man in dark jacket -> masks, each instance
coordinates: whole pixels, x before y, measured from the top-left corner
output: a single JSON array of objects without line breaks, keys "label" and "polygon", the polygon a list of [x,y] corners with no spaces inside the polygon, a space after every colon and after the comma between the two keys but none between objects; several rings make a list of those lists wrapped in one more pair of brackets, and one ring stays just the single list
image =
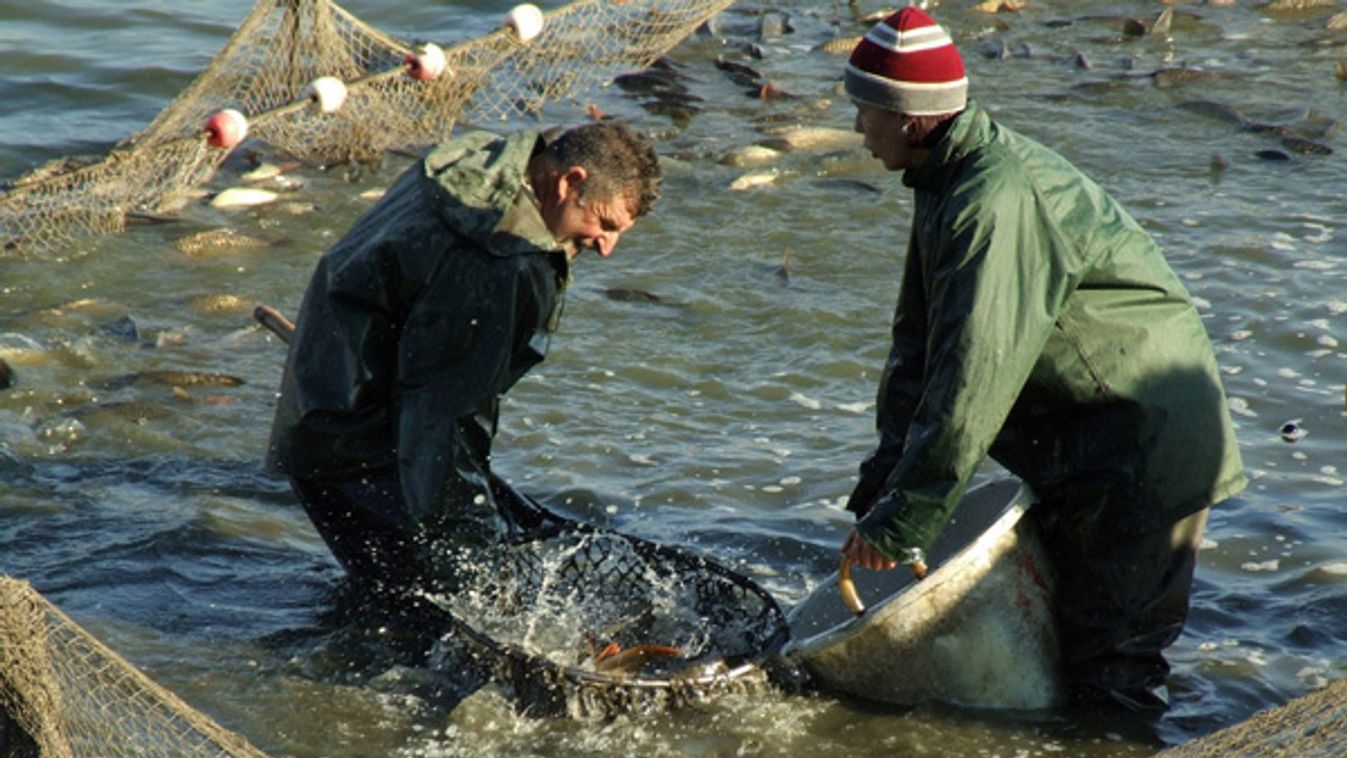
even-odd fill
[{"label": "man in dark jacket", "polygon": [[476,131],[445,142],[402,174],[387,192],[319,262],[304,298],[287,358],[269,450],[271,467],[289,476],[295,492],[335,556],[353,576],[396,586],[417,582],[446,550],[479,547],[496,540],[505,524],[490,483],[489,457],[501,396],[543,358],[558,319],[573,260],[582,248],[608,257],[622,235],[659,198],[659,162],[648,140],[623,125],[605,123],[575,127],[549,142],[531,130],[504,137]]},{"label": "man in dark jacket", "polygon": [[907,7],[877,25],[853,50],[843,78],[868,149],[915,191],[915,211],[888,358],[878,392],[879,445],[860,468],[860,481],[847,505],[859,518],[842,549],[857,564],[876,570],[908,563],[919,576],[925,573],[924,553],[949,519],[979,465],[987,454],[1030,484],[1039,498],[1032,511],[1058,576],[1056,601],[1065,680],[1074,703],[1116,702],[1141,711],[1165,707],[1156,690],[1169,672],[1161,651],[1176,639],[1185,621],[1196,555],[1209,507],[1239,491],[1247,484],[1212,349],[1192,300],[1150,236],[1106,193],[1058,154],[998,124],[968,98],[962,60],[944,29],[919,9]]}]

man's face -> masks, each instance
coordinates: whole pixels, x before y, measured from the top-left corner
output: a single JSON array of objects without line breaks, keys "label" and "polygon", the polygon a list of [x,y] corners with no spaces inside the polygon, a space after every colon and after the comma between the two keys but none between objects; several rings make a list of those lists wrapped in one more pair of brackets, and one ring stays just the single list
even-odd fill
[{"label": "man's face", "polygon": [[857,103],[857,114],[854,126],[855,131],[864,135],[864,144],[873,156],[881,160],[888,170],[904,170],[912,167],[913,151],[907,141],[907,135],[904,131],[905,120],[899,113]]},{"label": "man's face", "polygon": [[634,204],[620,194],[606,199],[584,195],[583,189],[587,174],[582,167],[573,167],[556,179],[555,192],[545,193],[541,200],[543,218],[555,239],[567,250],[568,257],[573,259],[581,249],[592,249],[604,258],[610,255],[616,246],[621,235],[635,224]]}]

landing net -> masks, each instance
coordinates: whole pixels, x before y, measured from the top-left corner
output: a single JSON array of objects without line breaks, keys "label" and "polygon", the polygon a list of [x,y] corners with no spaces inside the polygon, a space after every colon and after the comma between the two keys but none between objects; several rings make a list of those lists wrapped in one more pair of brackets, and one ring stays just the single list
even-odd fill
[{"label": "landing net", "polygon": [[[542,31],[533,37],[506,26],[482,37],[441,47],[445,66],[438,78],[420,79],[410,77],[407,57],[425,49],[377,30],[329,0],[261,0],[204,72],[142,132],[121,143],[105,155],[66,157],[51,162],[0,187],[0,250],[49,252],[82,237],[123,231],[129,218],[169,215],[191,201],[191,190],[209,179],[230,151],[209,144],[202,126],[214,115],[231,108],[248,119],[248,136],[302,160],[323,164],[376,158],[388,150],[414,150],[443,140],[461,117],[480,124],[520,116],[535,116],[548,104],[578,95],[621,74],[648,66],[733,0],[579,0],[543,15]],[[346,103],[332,113],[319,109],[306,91],[319,77],[333,77],[346,84]]]},{"label": "landing net", "polygon": [[565,715],[576,718],[605,718],[621,713],[650,713],[707,701],[728,694],[748,694],[768,688],[772,658],[790,635],[785,618],[774,598],[750,579],[702,557],[669,546],[567,520],[544,510],[545,528],[489,553],[475,552],[471,561],[478,571],[451,594],[432,598],[453,641],[465,645],[524,712],[539,715]]}]

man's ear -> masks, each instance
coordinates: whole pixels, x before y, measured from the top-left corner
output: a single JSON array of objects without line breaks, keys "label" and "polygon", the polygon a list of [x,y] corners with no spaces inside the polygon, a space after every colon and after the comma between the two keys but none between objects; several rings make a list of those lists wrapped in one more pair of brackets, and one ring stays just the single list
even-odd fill
[{"label": "man's ear", "polygon": [[580,166],[570,166],[558,179],[558,201],[564,201],[573,195],[577,195],[582,191],[583,185],[588,175],[587,170]]}]

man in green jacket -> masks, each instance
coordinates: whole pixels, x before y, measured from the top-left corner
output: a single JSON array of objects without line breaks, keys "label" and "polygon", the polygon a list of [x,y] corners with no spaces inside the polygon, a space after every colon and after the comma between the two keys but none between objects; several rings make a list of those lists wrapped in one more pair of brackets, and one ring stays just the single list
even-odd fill
[{"label": "man in green jacket", "polygon": [[354,577],[400,588],[425,579],[450,552],[491,544],[507,526],[508,510],[497,506],[488,465],[501,396],[545,356],[577,253],[586,248],[608,257],[620,238],[659,198],[659,162],[648,140],[623,125],[604,123],[576,127],[549,141],[531,130],[504,137],[475,131],[445,142],[399,176],[381,200],[319,261],[303,300],[284,370],[268,455],[271,467],[289,476],[296,494],[337,559]]},{"label": "man in green jacket", "polygon": [[878,23],[854,49],[844,72],[845,89],[858,108],[856,126],[869,150],[915,191],[915,210],[888,358],[878,391],[878,446],[860,467],[860,481],[847,505],[859,518],[842,549],[857,564],[876,570],[907,564],[922,577],[925,556],[987,454],[1028,483],[1039,499],[1032,511],[1057,574],[1056,602],[1065,682],[1074,703],[1114,702],[1150,713],[1166,706],[1157,689],[1169,671],[1161,651],[1177,638],[1185,620],[1197,549],[1210,506],[1240,491],[1247,484],[1210,342],[1190,297],[1149,235],[1104,191],[1059,155],[995,122],[968,97],[963,62],[945,30],[917,8],[907,8]]}]

